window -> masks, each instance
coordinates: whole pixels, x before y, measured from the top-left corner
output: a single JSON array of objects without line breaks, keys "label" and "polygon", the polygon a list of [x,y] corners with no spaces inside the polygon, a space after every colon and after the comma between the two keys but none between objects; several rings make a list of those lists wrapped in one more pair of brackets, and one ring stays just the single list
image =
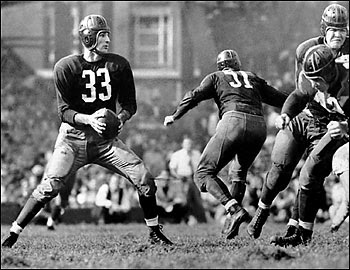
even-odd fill
[{"label": "window", "polygon": [[173,55],[173,18],[169,9],[160,7],[148,10],[135,12],[133,20],[134,42],[134,64],[136,68],[173,68],[174,62]]}]

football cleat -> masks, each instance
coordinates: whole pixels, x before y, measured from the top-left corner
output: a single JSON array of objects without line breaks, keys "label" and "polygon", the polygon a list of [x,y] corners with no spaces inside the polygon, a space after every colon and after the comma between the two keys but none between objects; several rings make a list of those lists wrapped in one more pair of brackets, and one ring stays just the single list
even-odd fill
[{"label": "football cleat", "polygon": [[248,212],[243,208],[239,206],[238,207],[238,208],[233,214],[231,210],[230,212],[226,218],[222,232],[226,237],[226,239],[231,239],[238,235],[240,225],[244,222],[248,222],[252,219],[251,218]]},{"label": "football cleat", "polygon": [[285,233],[284,237],[288,237],[293,235],[297,233],[298,229],[298,227],[297,226],[289,225],[288,224],[287,229]]},{"label": "football cleat", "polygon": [[307,245],[311,242],[312,236],[311,238],[312,232],[313,231],[302,228],[303,227],[298,228],[294,226],[291,226],[295,228],[296,228],[295,232],[292,234],[288,236],[275,236],[271,237],[271,239],[270,243],[273,244],[283,247],[292,246],[294,247],[300,245],[300,244]]},{"label": "football cleat", "polygon": [[158,244],[173,245],[173,243],[163,234],[162,230],[163,226],[162,225],[159,225],[155,226],[150,226],[149,229],[149,242],[152,244]]},{"label": "football cleat", "polygon": [[16,243],[19,236],[19,235],[13,232],[10,232],[10,236],[8,236],[2,244],[2,247],[10,248]]},{"label": "football cleat", "polygon": [[260,235],[262,230],[263,225],[265,224],[270,212],[269,209],[264,209],[260,207],[259,206],[251,222],[248,224],[247,229],[248,234],[252,237],[256,239],[259,238]]},{"label": "football cleat", "polygon": [[50,231],[54,231],[55,229],[55,228],[52,224],[51,226],[47,226],[47,229]]}]

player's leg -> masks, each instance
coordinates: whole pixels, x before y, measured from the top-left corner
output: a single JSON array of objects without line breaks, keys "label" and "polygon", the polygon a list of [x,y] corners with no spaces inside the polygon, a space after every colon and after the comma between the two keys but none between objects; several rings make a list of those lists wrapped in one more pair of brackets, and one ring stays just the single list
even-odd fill
[{"label": "player's leg", "polygon": [[303,133],[298,131],[298,126],[302,126],[295,122],[294,135],[289,129],[281,130],[277,133],[271,156],[271,167],[263,184],[261,196],[259,200],[258,207],[254,216],[247,228],[248,233],[251,237],[256,238],[260,236],[263,226],[266,222],[270,212],[270,208],[273,201],[279,193],[287,187],[290,182],[293,172],[302,155],[305,150],[305,145],[302,141],[295,139],[297,138],[296,133],[302,134]]},{"label": "player's leg", "polygon": [[340,182],[344,189],[345,193],[345,197],[336,213],[331,226],[331,231],[334,232],[338,230],[341,225],[349,215],[349,141],[347,143],[340,147],[333,156],[332,165],[333,172],[339,177]]},{"label": "player's leg", "polygon": [[236,152],[235,158],[231,164],[229,171],[230,182],[232,183],[230,190],[231,195],[234,197],[241,206],[243,200],[246,188],[246,180],[248,171],[257,156],[261,150],[264,143],[266,139],[267,130],[266,129],[266,124],[263,118],[261,117],[246,114],[246,118],[245,135],[242,140],[241,145]]},{"label": "player's leg", "polygon": [[240,224],[250,219],[250,217],[248,213],[231,194],[226,184],[217,176],[220,170],[228,164],[236,155],[237,151],[241,148],[245,135],[246,128],[245,115],[242,113],[230,112],[225,114],[218,124],[217,127],[216,132],[209,141],[202,154],[195,176],[195,181],[199,189],[203,192],[208,192],[224,206],[227,212],[226,220],[222,232],[228,240],[234,237],[238,234]]},{"label": "player's leg", "polygon": [[301,185],[299,203],[299,227],[301,230],[301,243],[307,244],[311,241],[313,230],[315,217],[320,206],[320,195],[323,190],[323,184],[324,180],[332,170],[332,158],[337,149],[342,145],[346,143],[346,141],[342,139],[332,139],[330,135],[327,132],[320,140],[307,158],[300,172],[300,187]]},{"label": "player's leg", "polygon": [[76,173],[74,173],[69,175],[65,185],[60,189],[59,195],[54,198],[51,202],[51,214],[47,221],[47,227],[50,231],[55,229],[54,225],[60,222],[60,220],[65,211],[69,204],[69,197],[73,188],[75,183]]},{"label": "player's leg", "polygon": [[154,178],[150,173],[141,159],[128,147],[120,140],[117,139],[107,144],[110,146],[98,146],[102,148],[95,149],[101,153],[97,158],[96,163],[112,171],[121,175],[127,179],[133,184],[137,191],[139,196],[139,202],[144,214],[144,218],[147,226],[149,227],[150,233],[150,239],[151,243],[155,243],[173,244],[162,232],[162,226],[158,222],[158,209],[156,199],[156,187]]},{"label": "player's leg", "polygon": [[45,204],[49,202],[58,195],[59,191],[65,183],[69,174],[80,166],[80,164],[76,159],[75,154],[70,146],[64,141],[64,134],[60,133],[57,139],[54,151],[45,172],[43,181],[38,185],[23,207],[15,221],[14,221],[10,230],[10,236],[3,242],[2,246],[7,247],[12,247],[17,240],[18,236],[39,211],[43,208]]}]

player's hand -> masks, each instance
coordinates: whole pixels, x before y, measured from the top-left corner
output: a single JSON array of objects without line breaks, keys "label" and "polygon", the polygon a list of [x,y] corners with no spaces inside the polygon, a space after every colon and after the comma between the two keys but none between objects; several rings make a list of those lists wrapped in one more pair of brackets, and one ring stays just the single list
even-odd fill
[{"label": "player's hand", "polygon": [[335,59],[335,62],[338,63],[343,64],[343,66],[347,69],[349,69],[349,54],[345,54],[347,55],[343,55]]},{"label": "player's hand", "polygon": [[166,116],[164,120],[164,126],[166,126],[170,125],[174,123],[174,118],[171,114],[171,116]]},{"label": "player's hand", "polygon": [[123,120],[122,116],[119,115],[117,116],[120,121],[120,123],[118,127],[118,133],[119,135],[124,125],[125,121],[126,120]]},{"label": "player's hand", "polygon": [[283,129],[288,125],[290,121],[290,117],[286,114],[285,113],[278,116],[277,117],[275,121],[275,127],[278,129]]},{"label": "player's hand", "polygon": [[347,121],[341,122],[336,121],[332,121],[327,125],[328,131],[332,139],[339,139],[347,135],[348,127]]},{"label": "player's hand", "polygon": [[91,115],[88,116],[88,123],[97,133],[101,135],[102,133],[106,128],[106,124],[98,120],[100,118],[104,116],[104,109],[100,109]]}]

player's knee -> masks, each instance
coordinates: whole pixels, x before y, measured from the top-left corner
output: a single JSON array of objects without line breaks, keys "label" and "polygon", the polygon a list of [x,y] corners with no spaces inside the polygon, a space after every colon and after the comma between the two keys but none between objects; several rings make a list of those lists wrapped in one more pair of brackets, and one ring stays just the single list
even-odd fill
[{"label": "player's knee", "polygon": [[155,183],[154,178],[148,170],[145,170],[142,176],[141,184],[139,185],[138,190],[139,193],[147,197],[152,196],[154,196],[156,193],[157,188]]},{"label": "player's knee", "polygon": [[60,190],[61,189],[63,185],[62,183],[62,179],[58,178],[45,178],[43,182],[39,184],[33,192],[32,194],[35,199],[41,202],[46,203],[50,201],[58,195]]},{"label": "player's knee", "polygon": [[266,178],[266,186],[271,190],[277,190],[281,191],[285,189],[288,185],[291,179],[292,174],[293,170],[287,166],[283,164],[273,163],[270,170],[267,175]]},{"label": "player's knee", "polygon": [[200,171],[196,171],[194,175],[194,181],[196,185],[201,192],[208,192],[208,184],[211,184],[209,183],[208,182],[208,178],[207,174]]}]

